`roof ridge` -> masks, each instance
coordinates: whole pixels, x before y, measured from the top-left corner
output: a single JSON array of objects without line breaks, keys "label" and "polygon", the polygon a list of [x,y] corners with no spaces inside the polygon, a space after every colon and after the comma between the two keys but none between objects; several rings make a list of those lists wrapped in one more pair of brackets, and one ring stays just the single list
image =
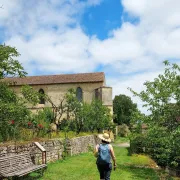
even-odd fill
[{"label": "roof ridge", "polygon": [[11,78],[7,78],[4,80],[14,80],[14,81],[16,84],[17,85],[30,84],[28,85],[43,84],[58,84],[73,83],[77,83],[94,82],[104,82],[105,80],[105,76],[104,72],[96,72],[92,73],[86,73],[68,74],[50,75],[31,76],[27,76],[22,78],[17,77]]},{"label": "roof ridge", "polygon": [[20,78],[33,77],[38,77],[51,76],[57,76],[70,75],[78,75],[87,74],[85,75],[92,74],[106,74],[103,72],[91,72],[89,73],[80,73],[66,74],[56,74],[42,75],[37,75],[33,76],[35,75],[30,76],[18,77],[6,77],[9,78],[14,78],[12,79],[16,78]]}]

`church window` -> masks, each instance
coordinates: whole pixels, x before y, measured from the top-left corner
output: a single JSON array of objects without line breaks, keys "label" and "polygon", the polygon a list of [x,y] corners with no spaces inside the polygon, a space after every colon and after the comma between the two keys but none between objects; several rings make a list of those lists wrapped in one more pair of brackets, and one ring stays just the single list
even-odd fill
[{"label": "church window", "polygon": [[98,89],[95,89],[95,98],[96,100],[99,99],[99,93]]},{"label": "church window", "polygon": [[82,101],[83,97],[83,93],[81,88],[79,86],[76,90],[76,96],[79,101]]},{"label": "church window", "polygon": [[[45,100],[43,96],[42,97],[41,95],[39,104],[45,104]],[[44,91],[45,90],[41,89],[39,91],[40,94],[44,95]]]}]

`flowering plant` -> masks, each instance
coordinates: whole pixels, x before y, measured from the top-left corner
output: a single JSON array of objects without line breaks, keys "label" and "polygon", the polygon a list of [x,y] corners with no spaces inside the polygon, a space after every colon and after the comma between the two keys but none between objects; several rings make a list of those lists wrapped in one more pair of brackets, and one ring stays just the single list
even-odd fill
[{"label": "flowering plant", "polygon": [[10,125],[14,125],[15,124],[15,120],[10,120],[9,123]]},{"label": "flowering plant", "polygon": [[41,124],[39,124],[36,126],[40,129],[43,129],[45,127]]}]

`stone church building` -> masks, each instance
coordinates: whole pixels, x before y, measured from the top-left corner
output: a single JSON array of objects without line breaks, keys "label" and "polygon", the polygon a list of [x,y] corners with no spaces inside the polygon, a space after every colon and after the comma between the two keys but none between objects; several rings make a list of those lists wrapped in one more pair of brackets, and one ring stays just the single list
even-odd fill
[{"label": "stone church building", "polygon": [[[108,107],[111,111],[112,114],[113,112],[112,95],[112,88],[107,86],[106,85],[105,74],[102,72],[98,72],[94,73],[87,73],[71,74],[53,75],[33,76],[29,76],[21,78],[12,78],[15,83],[12,88],[19,94],[20,94],[20,90],[22,85],[27,85],[25,84],[32,86],[35,90],[41,92],[41,93],[45,93],[51,98],[53,102],[58,104],[59,100],[63,98],[63,97],[67,92],[68,90],[72,88],[76,90],[76,95],[79,100],[82,100],[88,103],[89,103],[94,99],[99,99],[102,101],[103,105]],[[41,99],[38,105],[29,107],[32,111],[35,111],[44,107],[51,107],[49,103],[44,101],[45,100]]]}]

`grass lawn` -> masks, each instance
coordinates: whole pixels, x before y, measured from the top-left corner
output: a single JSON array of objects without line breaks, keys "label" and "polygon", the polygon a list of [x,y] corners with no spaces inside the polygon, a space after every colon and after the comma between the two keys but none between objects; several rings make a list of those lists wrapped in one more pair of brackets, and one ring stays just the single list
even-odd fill
[{"label": "grass lawn", "polygon": [[[81,154],[76,156],[70,157],[68,157],[64,160],[56,161],[58,162],[48,164],[48,168],[47,169],[44,173],[43,177],[39,178],[32,177],[33,180],[99,180],[99,176],[98,171],[97,172],[95,161],[96,163],[96,158],[94,157],[92,152],[88,152],[90,153]],[[160,179],[157,172],[154,169],[148,168],[152,166],[154,162],[149,158],[147,156],[139,155],[128,156],[128,152],[127,148],[124,148],[114,147],[117,159],[117,163],[118,167],[115,171],[112,171],[111,178],[113,180],[160,180]],[[27,179],[31,179],[30,177]],[[169,180],[173,179],[169,178]],[[33,176],[33,174],[30,175]]]},{"label": "grass lawn", "polygon": [[[37,177],[35,173],[33,173],[29,176],[27,178],[23,178],[23,180],[99,180],[99,175],[98,171],[96,167],[96,159],[91,152],[86,153],[71,157],[68,157],[64,160],[60,160],[53,163],[49,163],[46,171],[44,172],[43,177]],[[129,156],[128,149],[120,147],[114,147],[115,152],[117,161],[117,169],[114,171],[112,171],[111,178],[113,180],[180,180],[179,178],[168,177],[168,175],[162,171],[153,169],[156,165],[153,160],[151,160],[148,156],[140,155],[135,155]],[[118,144],[128,142],[128,138],[124,138],[118,137],[114,143],[114,144]]]},{"label": "grass lawn", "polygon": [[129,138],[127,137],[121,137],[117,136],[115,140],[114,144],[119,144],[127,142],[129,142]]}]

